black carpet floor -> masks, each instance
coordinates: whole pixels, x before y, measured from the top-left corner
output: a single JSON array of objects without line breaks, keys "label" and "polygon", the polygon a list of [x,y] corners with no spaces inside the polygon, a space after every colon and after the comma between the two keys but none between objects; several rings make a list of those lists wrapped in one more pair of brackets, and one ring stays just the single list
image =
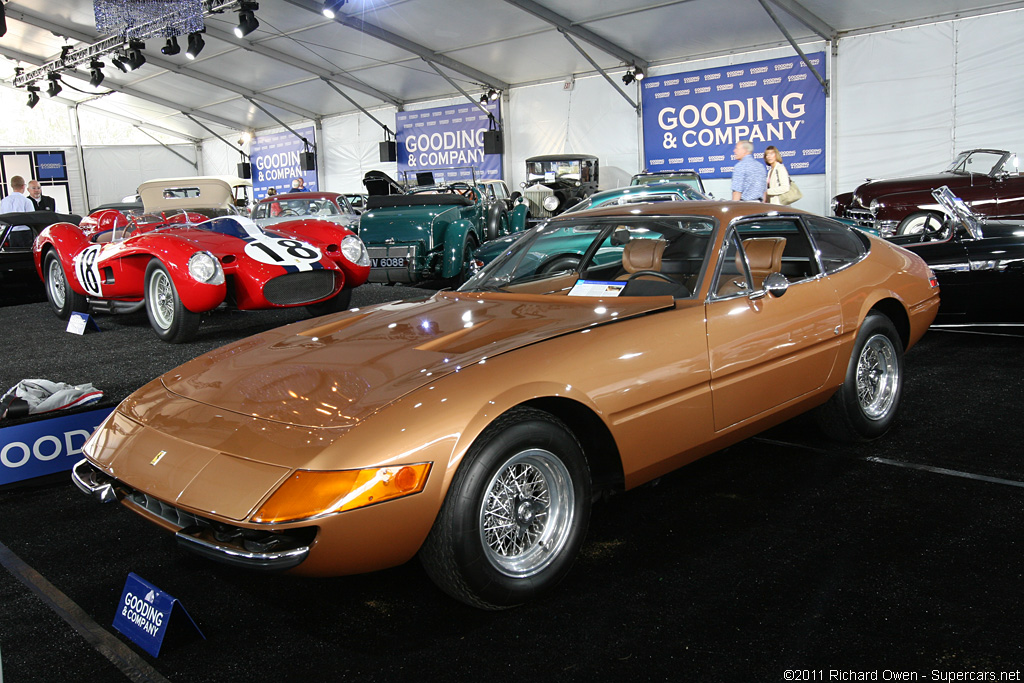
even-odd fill
[{"label": "black carpet floor", "polygon": [[[99,506],[64,480],[0,492],[0,560],[54,589],[42,599],[11,571],[0,571],[0,661],[4,683],[67,681],[203,681],[586,680],[717,681],[862,680],[830,677],[830,672],[876,672],[877,680],[895,680],[893,672],[914,672],[920,680],[981,680],[948,676],[961,672],[1012,672],[1024,669],[1024,600],[1021,552],[1024,547],[1024,335],[996,328],[974,332],[933,330],[907,355],[904,405],[890,434],[871,444],[843,445],[825,441],[803,417],[595,507],[588,539],[571,574],[548,599],[505,612],[485,613],[455,603],[435,589],[416,562],[366,576],[314,580],[240,572],[183,553],[170,538],[119,506]],[[180,361],[239,336],[299,318],[301,313],[211,315],[195,344],[175,348],[156,341],[145,322],[100,318],[105,332],[71,340],[42,303],[0,308],[9,346],[0,375],[4,384],[30,375],[71,382],[93,381],[117,397]],[[127,573],[134,572],[181,600],[207,637],[149,657],[110,627]],[[358,296],[422,295],[422,291],[360,288]],[[131,359],[157,354],[146,372]],[[111,654],[111,643],[136,659]]]}]

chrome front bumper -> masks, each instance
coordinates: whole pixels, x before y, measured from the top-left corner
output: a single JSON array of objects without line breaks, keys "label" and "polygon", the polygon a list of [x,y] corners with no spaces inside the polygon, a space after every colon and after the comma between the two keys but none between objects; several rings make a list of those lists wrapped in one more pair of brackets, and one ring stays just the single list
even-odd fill
[{"label": "chrome front bumper", "polygon": [[179,545],[192,552],[221,563],[257,570],[279,571],[296,567],[306,559],[317,530],[313,527],[282,532],[247,529],[212,521],[174,507],[142,492],[131,489],[97,469],[87,459],[83,459],[72,468],[72,480],[81,491],[101,502],[112,502],[121,499],[128,505],[181,528],[175,534]]}]

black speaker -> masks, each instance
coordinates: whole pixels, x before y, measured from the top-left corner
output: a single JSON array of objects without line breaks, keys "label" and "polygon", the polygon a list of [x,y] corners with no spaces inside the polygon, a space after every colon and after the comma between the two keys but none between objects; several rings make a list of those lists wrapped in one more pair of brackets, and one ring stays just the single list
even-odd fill
[{"label": "black speaker", "polygon": [[489,130],[484,132],[483,139],[484,154],[503,154],[503,138],[500,130]]},{"label": "black speaker", "polygon": [[315,153],[306,151],[299,154],[299,163],[301,170],[306,171],[316,170]]},{"label": "black speaker", "polygon": [[237,164],[237,177],[243,179],[249,179],[252,177],[251,172],[251,163],[247,162],[242,162]]},{"label": "black speaker", "polygon": [[395,141],[384,141],[379,143],[380,155],[380,162],[393,162],[397,161],[397,146]]}]

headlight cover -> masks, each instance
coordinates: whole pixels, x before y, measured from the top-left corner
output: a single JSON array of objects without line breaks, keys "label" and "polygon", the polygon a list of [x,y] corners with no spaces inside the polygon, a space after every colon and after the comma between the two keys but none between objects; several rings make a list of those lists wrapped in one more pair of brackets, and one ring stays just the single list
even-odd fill
[{"label": "headlight cover", "polygon": [[341,243],[341,251],[345,258],[356,265],[365,266],[369,266],[369,259],[368,254],[360,238],[353,235],[345,237]]},{"label": "headlight cover", "polygon": [[542,205],[546,210],[550,211],[554,211],[558,208],[559,202],[559,198],[555,195],[549,195],[543,199]]},{"label": "headlight cover", "polygon": [[188,264],[188,270],[191,277],[198,282],[206,284],[219,285],[225,282],[224,272],[219,262],[215,256],[209,252],[201,251],[193,254],[190,258]]},{"label": "headlight cover", "polygon": [[319,517],[367,506],[421,492],[425,485],[431,468],[431,462],[417,464],[353,470],[329,471],[315,471],[299,470],[283,483],[258,510],[251,520],[255,523],[284,523]]}]

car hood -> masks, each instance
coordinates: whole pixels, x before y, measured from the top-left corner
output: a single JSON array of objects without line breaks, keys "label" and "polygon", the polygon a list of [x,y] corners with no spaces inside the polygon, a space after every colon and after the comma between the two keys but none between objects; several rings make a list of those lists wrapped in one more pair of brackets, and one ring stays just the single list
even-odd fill
[{"label": "car hood", "polygon": [[426,300],[398,302],[298,323],[248,338],[196,358],[161,377],[165,387],[174,394],[221,409],[261,419],[313,428],[351,427],[407,393],[486,358],[584,328],[613,322],[675,306],[670,297],[636,297],[605,299],[481,293],[441,292]]},{"label": "car hood", "polygon": [[971,179],[969,175],[941,172],[941,173],[892,179],[869,180],[859,186],[854,193],[855,202],[867,208],[872,200],[893,194],[912,192],[924,192],[930,199],[930,193],[932,189],[945,185],[954,188],[970,184]]}]

